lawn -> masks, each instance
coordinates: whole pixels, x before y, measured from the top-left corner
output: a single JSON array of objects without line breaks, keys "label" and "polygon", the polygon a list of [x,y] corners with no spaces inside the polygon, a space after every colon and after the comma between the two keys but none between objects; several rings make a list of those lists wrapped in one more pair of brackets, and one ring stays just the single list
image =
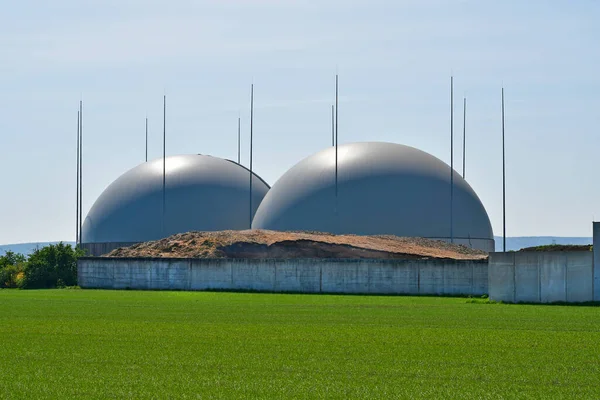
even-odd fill
[{"label": "lawn", "polygon": [[463,298],[164,292],[66,290],[0,290],[0,398],[399,398],[600,398],[600,307],[539,306],[472,303]]}]

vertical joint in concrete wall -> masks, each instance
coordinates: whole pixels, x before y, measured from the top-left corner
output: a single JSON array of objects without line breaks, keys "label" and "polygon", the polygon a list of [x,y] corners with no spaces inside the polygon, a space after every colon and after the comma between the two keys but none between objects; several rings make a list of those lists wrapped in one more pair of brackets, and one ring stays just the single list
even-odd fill
[{"label": "vertical joint in concrete wall", "polygon": [[[443,264],[442,265],[442,278],[443,280],[446,275],[446,263],[445,263]],[[442,286],[442,293],[439,293],[439,289],[435,294],[446,294],[446,291],[444,286]]]},{"label": "vertical joint in concrete wall", "polygon": [[593,301],[600,301],[600,222],[593,222],[593,277],[592,281]]},{"label": "vertical joint in concrete wall", "polygon": [[471,263],[471,272],[470,289],[470,293],[471,295],[475,295],[475,291],[474,276],[474,270],[475,266],[474,263]]},{"label": "vertical joint in concrete wall", "polygon": [[541,303],[542,293],[542,285],[541,272],[540,258],[538,257],[537,267],[538,287],[537,302]]},{"label": "vertical joint in concrete wall", "polygon": [[192,286],[192,260],[190,259],[188,263],[188,275],[187,282],[187,289],[188,291],[191,290]]},{"label": "vertical joint in concrete wall", "polygon": [[565,259],[564,274],[563,278],[564,280],[564,286],[565,302],[568,301],[568,267],[569,269],[568,255],[565,255]]},{"label": "vertical joint in concrete wall", "polygon": [[323,290],[322,289],[323,273],[322,268],[322,263],[319,263],[319,293],[322,293]]},{"label": "vertical joint in concrete wall", "polygon": [[516,260],[514,260],[513,264],[512,273],[513,271],[512,278],[512,282],[513,296],[512,294],[513,302],[512,300],[513,303],[517,301],[517,293],[516,288],[517,290],[517,284],[516,275],[517,265]]}]

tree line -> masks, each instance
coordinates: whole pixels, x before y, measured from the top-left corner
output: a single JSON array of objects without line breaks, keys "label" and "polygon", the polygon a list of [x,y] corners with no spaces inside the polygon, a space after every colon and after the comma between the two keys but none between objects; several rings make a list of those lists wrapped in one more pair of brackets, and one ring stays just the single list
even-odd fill
[{"label": "tree line", "polygon": [[21,254],[8,251],[0,257],[0,288],[11,288],[34,289],[68,287],[77,285],[77,259],[84,255],[84,251],[61,242],[57,244],[49,245],[36,250],[27,257]]}]

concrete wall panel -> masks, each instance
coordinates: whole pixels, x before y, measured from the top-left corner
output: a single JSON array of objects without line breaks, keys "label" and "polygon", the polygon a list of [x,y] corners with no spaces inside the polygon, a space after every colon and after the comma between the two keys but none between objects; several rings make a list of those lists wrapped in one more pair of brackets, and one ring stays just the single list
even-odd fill
[{"label": "concrete wall panel", "polygon": [[419,293],[424,294],[444,294],[446,290],[444,288],[444,271],[445,265],[441,265],[440,268],[428,263],[424,263],[419,265]]},{"label": "concrete wall panel", "polygon": [[541,283],[539,267],[539,253],[520,252],[515,254],[515,302],[540,302],[541,296]]},{"label": "concrete wall panel", "polygon": [[322,275],[322,279],[321,286],[322,292],[339,293],[368,293],[369,287],[369,265],[363,262],[356,260],[350,260],[347,262],[337,260],[327,263],[321,263]]},{"label": "concrete wall panel", "polygon": [[[489,261],[489,283],[490,299],[509,302],[536,302],[547,303],[568,301],[573,302],[591,301],[593,293],[593,265],[594,257],[592,253],[587,251],[579,251],[575,252],[529,252],[505,253],[491,253]],[[514,289],[514,295],[509,294]]]},{"label": "concrete wall panel", "polygon": [[473,279],[473,268],[466,268],[459,264],[450,263],[444,266],[443,271],[443,294],[457,295],[471,291]]},{"label": "concrete wall panel", "polygon": [[593,252],[578,252],[567,254],[567,267],[566,300],[569,302],[587,302],[593,300],[593,279],[589,279],[593,274]]},{"label": "concrete wall panel", "polygon": [[490,253],[488,273],[489,296],[491,300],[507,302],[515,302],[515,253]]},{"label": "concrete wall panel", "polygon": [[238,262],[232,263],[232,276],[231,289],[242,290],[273,291],[275,290],[275,274],[276,264],[265,262],[261,259],[261,263]]},{"label": "concrete wall panel", "polygon": [[473,275],[473,295],[483,295],[488,294],[488,264],[478,263],[472,263]]},{"label": "concrete wall panel", "polygon": [[315,293],[322,292],[345,293],[406,294],[482,294],[487,292],[487,262],[433,260],[328,260],[294,259],[290,260],[200,259],[139,259],[83,258],[78,261],[79,285],[86,288],[197,290],[208,290],[212,289],[274,291]]},{"label": "concrete wall panel", "polygon": [[265,260],[265,262],[271,262],[275,264],[275,291],[290,292],[296,292],[315,293],[320,292],[321,284],[321,280],[320,265],[302,260],[293,260],[296,262],[278,262],[274,260]]},{"label": "concrete wall panel", "polygon": [[540,289],[540,279],[539,268],[537,263],[532,265],[515,265],[515,280],[514,284],[515,296],[515,302],[540,302],[541,296]]},{"label": "concrete wall panel", "polygon": [[372,264],[369,270],[369,293],[396,294],[396,293],[413,294],[419,294],[419,288],[418,284],[419,274],[419,267],[411,264],[398,264],[381,263],[377,264]]},{"label": "concrete wall panel", "polygon": [[[151,287],[152,273],[151,269],[153,264],[144,263],[143,261],[136,261],[130,266],[129,271],[130,279],[127,281],[122,281],[122,288],[128,288],[139,287],[142,289],[150,289]],[[121,268],[117,265],[115,265],[115,270],[122,270],[121,273],[124,277],[127,273],[127,268]]]},{"label": "concrete wall panel", "polygon": [[541,283],[540,300],[543,303],[562,302],[566,302],[566,265],[567,256],[562,253],[540,253],[539,263]]},{"label": "concrete wall panel", "polygon": [[78,284],[82,287],[96,288],[109,289],[113,287],[114,281],[114,262],[107,262],[99,264],[91,261],[88,268],[78,269]]},{"label": "concrete wall panel", "polygon": [[153,264],[149,269],[150,271],[150,280],[148,283],[148,289],[165,290],[184,290],[189,289],[189,261],[172,261],[167,259],[167,260]]},{"label": "concrete wall panel", "polygon": [[232,262],[213,262],[210,260],[205,260],[195,259],[190,261],[190,277],[189,290],[209,290],[230,289],[232,286]]},{"label": "concrete wall panel", "polygon": [[113,286],[118,289],[124,289],[132,287],[132,282],[138,282],[142,284],[147,280],[146,274],[150,272],[148,266],[143,264],[139,262],[136,262],[131,264],[129,268],[120,268],[115,265],[113,277],[114,281]]}]

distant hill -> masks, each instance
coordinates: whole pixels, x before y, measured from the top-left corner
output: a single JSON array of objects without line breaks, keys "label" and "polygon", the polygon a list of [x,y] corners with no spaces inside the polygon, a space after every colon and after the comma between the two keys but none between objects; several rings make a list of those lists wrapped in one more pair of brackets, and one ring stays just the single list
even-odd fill
[{"label": "distant hill", "polygon": [[[28,243],[14,244],[0,245],[0,256],[5,254],[5,252],[10,251],[26,255],[30,254],[38,248],[42,248],[43,247],[51,244],[55,244],[59,243],[58,241],[56,242],[40,242]],[[73,245],[76,244],[73,242],[66,241],[62,243]]]},{"label": "distant hill", "polygon": [[[535,247],[545,245],[559,244],[564,245],[583,245],[592,244],[594,238],[590,237],[565,237],[543,236],[537,236],[533,237],[506,237],[506,251],[517,250],[529,247]],[[495,245],[496,251],[502,251],[503,243],[503,238],[499,236],[495,236]]]}]

